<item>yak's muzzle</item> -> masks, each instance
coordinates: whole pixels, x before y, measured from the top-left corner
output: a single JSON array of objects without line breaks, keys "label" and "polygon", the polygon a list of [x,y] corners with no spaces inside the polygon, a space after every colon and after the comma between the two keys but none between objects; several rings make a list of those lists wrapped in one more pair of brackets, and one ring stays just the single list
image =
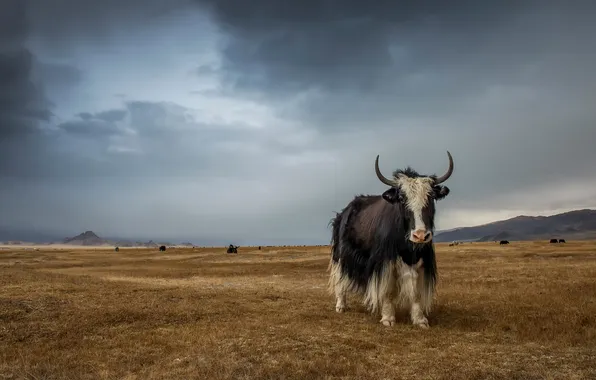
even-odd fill
[{"label": "yak's muzzle", "polygon": [[420,244],[427,243],[431,241],[432,239],[432,233],[433,232],[422,229],[417,229],[419,230],[411,231],[410,236],[410,240],[415,243]]}]

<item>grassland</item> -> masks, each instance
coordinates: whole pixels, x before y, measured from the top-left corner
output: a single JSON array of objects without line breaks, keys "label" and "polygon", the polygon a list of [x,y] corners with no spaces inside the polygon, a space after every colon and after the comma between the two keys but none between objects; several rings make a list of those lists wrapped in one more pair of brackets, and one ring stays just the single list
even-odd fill
[{"label": "grassland", "polygon": [[384,327],[361,307],[358,298],[350,297],[346,314],[335,314],[333,299],[326,292],[328,247],[268,248],[262,251],[241,248],[238,255],[226,255],[224,249],[173,249],[162,253],[154,249],[122,249],[118,251],[86,249],[0,250],[0,379],[423,379],[596,379],[596,242],[570,242],[560,245],[513,242],[509,247],[487,242],[452,246],[437,244],[438,265],[440,273],[436,305],[429,319],[432,328],[424,330],[411,326],[404,311],[396,328]]}]

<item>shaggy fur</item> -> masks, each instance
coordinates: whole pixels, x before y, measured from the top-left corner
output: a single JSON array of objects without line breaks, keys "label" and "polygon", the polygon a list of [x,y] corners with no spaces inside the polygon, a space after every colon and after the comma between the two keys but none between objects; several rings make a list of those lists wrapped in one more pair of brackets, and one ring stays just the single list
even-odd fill
[{"label": "shaggy fur", "polygon": [[427,323],[421,312],[430,312],[437,279],[437,270],[433,243],[416,244],[409,240],[409,231],[422,221],[429,232],[434,229],[434,199],[443,199],[449,192],[449,188],[442,186],[435,186],[433,177],[420,175],[411,168],[394,172],[394,177],[400,186],[391,188],[381,195],[358,195],[339,213],[330,222],[332,229],[329,288],[330,293],[335,294],[337,299],[336,311],[345,311],[346,292],[355,292],[362,295],[365,306],[373,313],[381,312],[383,316],[382,322],[390,324],[395,305],[410,305],[413,323],[422,324]]}]

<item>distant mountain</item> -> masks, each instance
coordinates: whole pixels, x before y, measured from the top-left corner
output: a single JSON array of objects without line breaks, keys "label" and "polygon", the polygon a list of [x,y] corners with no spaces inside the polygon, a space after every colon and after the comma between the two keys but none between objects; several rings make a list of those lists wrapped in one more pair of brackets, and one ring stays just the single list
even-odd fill
[{"label": "distant mountain", "polygon": [[162,245],[169,246],[181,246],[192,247],[195,245],[187,241],[178,244],[168,241],[161,241],[155,242],[152,240],[145,242],[138,240],[132,240],[116,237],[102,238],[92,231],[88,230],[76,236],[63,239],[54,233],[45,233],[41,232],[15,229],[3,227],[0,227],[0,245],[23,245],[34,244],[38,245],[59,244],[91,246],[104,246],[135,247],[157,248]]},{"label": "distant mountain", "polygon": [[74,237],[64,239],[62,243],[64,244],[82,246],[92,246],[113,245],[109,240],[103,239],[98,236],[92,231],[86,231]]},{"label": "distant mountain", "polygon": [[509,219],[472,227],[465,227],[437,233],[433,239],[437,242],[462,241],[527,240],[535,240],[555,238],[573,239],[578,240],[596,239],[596,210],[582,209],[550,216],[519,216]]}]

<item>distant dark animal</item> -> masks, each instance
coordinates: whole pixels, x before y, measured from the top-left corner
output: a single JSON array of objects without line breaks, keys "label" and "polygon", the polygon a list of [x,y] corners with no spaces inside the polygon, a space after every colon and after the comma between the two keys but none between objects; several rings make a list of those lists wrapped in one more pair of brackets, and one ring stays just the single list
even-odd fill
[{"label": "distant dark animal", "polygon": [[410,168],[395,171],[391,180],[380,173],[377,156],[375,163],[375,172],[381,182],[390,187],[381,195],[359,195],[354,197],[343,210],[331,220],[332,230],[329,287],[329,292],[335,295],[337,312],[345,312],[347,292],[354,292],[363,296],[363,304],[373,313],[381,312],[380,322],[386,326],[393,326],[396,322],[396,307],[398,303],[409,308],[412,324],[425,328],[429,327],[425,314],[430,313],[437,277],[437,270],[433,240],[435,209],[435,201],[445,198],[449,193],[449,187],[439,185],[453,174],[453,159],[448,151],[449,167],[446,173],[440,177],[422,175]]},{"label": "distant dark animal", "polygon": [[550,239],[550,243],[558,243],[558,240],[556,239]]},{"label": "distant dark animal", "polygon": [[118,252],[119,252],[119,247],[115,247],[115,251]]},{"label": "distant dark animal", "polygon": [[559,239],[558,242],[561,243],[566,243],[565,239]]},{"label": "distant dark animal", "polygon": [[501,240],[499,244],[501,245],[510,244],[510,242],[506,240]]},{"label": "distant dark animal", "polygon": [[165,245],[163,245],[159,247],[159,251],[166,251],[166,249]]},{"label": "distant dark animal", "polygon": [[263,248],[260,246],[259,245],[258,250],[261,250]]},{"label": "distant dark animal", "polygon": [[227,250],[227,253],[233,253],[237,254],[238,253],[237,250],[239,247],[240,246],[235,246],[231,244],[230,244]]}]

